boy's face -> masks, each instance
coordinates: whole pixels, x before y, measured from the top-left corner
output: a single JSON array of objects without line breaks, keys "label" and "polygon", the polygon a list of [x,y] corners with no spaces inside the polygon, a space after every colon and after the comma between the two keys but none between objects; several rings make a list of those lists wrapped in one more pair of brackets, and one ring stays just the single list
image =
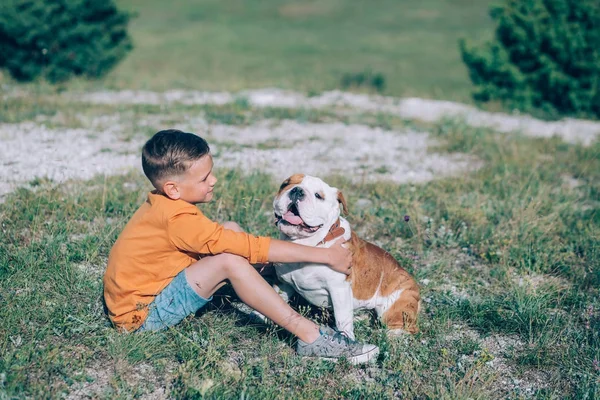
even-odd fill
[{"label": "boy's face", "polygon": [[216,177],[213,174],[213,161],[212,157],[209,153],[193,163],[185,173],[166,182],[164,186],[164,191],[171,199],[180,199],[192,204],[202,203],[206,203],[211,201],[213,197],[213,189],[217,181]]}]

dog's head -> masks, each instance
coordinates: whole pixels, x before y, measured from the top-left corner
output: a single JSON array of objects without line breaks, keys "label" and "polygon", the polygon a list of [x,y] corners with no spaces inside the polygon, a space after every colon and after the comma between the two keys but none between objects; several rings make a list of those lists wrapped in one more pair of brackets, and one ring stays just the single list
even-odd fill
[{"label": "dog's head", "polygon": [[330,186],[318,178],[300,174],[294,174],[282,183],[273,203],[276,224],[281,232],[293,240],[313,236],[322,228],[328,229],[338,218],[341,212],[347,212],[347,207],[343,194],[336,188]]}]

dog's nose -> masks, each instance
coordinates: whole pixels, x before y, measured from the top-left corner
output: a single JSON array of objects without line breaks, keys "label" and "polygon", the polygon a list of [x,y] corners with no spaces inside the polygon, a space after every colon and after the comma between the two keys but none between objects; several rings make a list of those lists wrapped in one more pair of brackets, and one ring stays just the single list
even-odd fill
[{"label": "dog's nose", "polygon": [[299,201],[303,199],[305,195],[305,194],[302,188],[298,187],[295,187],[290,191],[289,196],[290,200],[293,202]]}]

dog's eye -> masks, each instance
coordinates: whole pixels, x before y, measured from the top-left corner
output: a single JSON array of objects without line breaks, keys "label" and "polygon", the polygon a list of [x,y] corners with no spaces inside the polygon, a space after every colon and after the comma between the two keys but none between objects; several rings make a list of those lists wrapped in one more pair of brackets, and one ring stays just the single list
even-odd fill
[{"label": "dog's eye", "polygon": [[323,200],[323,198],[321,194],[319,193],[315,193],[315,197],[318,199]]}]

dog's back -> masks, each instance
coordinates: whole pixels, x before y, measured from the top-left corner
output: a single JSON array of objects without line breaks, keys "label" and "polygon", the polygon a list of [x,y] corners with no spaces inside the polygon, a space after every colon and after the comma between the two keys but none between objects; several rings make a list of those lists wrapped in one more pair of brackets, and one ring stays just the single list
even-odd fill
[{"label": "dog's back", "polygon": [[375,297],[382,299],[380,307],[375,307],[380,318],[390,330],[401,330],[413,333],[417,332],[417,318],[420,306],[420,298],[418,285],[408,272],[402,268],[396,260],[388,253],[379,247],[360,238],[353,232],[349,241],[353,255],[351,275],[347,278],[352,281],[352,289],[354,298],[359,301],[369,301]]}]

